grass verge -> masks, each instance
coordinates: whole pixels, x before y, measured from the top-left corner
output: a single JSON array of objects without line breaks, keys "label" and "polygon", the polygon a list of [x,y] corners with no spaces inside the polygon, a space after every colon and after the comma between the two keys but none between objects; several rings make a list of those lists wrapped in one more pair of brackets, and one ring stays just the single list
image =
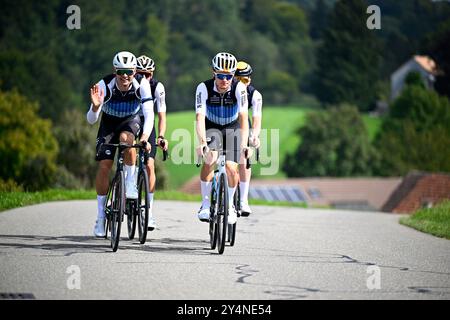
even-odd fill
[{"label": "grass verge", "polygon": [[450,200],[447,200],[430,209],[421,209],[416,212],[412,215],[408,217],[404,217],[400,219],[400,223],[426,233],[432,234],[432,235],[445,238],[450,240]]},{"label": "grass verge", "polygon": [[[70,200],[96,200],[96,192],[93,190],[72,190],[52,189],[47,191],[37,192],[0,192],[0,211],[46,202]],[[201,196],[189,194],[177,191],[157,191],[155,194],[155,200],[168,200],[201,202]],[[250,204],[255,205],[280,206],[307,208],[306,204],[302,203],[280,202],[272,202],[260,200],[252,200]]]},{"label": "grass verge", "polygon": [[52,201],[73,200],[96,199],[96,194],[94,190],[68,190],[52,189],[47,191],[35,192],[0,192],[0,211],[2,211],[18,207],[21,207],[29,205]]}]

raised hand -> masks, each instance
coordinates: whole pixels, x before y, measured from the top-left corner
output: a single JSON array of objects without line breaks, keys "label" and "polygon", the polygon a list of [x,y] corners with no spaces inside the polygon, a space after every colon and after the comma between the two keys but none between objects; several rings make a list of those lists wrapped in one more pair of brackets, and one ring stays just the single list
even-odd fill
[{"label": "raised hand", "polygon": [[94,109],[98,109],[102,104],[104,100],[104,93],[103,91],[98,84],[95,84],[95,85],[91,87],[90,92],[91,97],[91,101],[93,105]]}]

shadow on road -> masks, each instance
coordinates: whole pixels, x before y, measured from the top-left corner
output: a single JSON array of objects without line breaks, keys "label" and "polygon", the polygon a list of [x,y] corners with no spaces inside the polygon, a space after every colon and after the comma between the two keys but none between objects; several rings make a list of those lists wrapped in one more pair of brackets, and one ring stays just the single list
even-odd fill
[{"label": "shadow on road", "polygon": [[[95,238],[91,236],[70,235],[60,236],[28,235],[3,235],[0,235],[0,254],[5,254],[6,249],[21,249],[44,250],[51,252],[51,254],[56,255],[68,256],[76,254],[87,253],[113,253],[110,246],[110,239]],[[119,246],[119,251],[128,250],[143,252],[161,252],[166,253],[203,255],[214,254],[209,248],[209,241],[198,239],[165,238],[159,239],[147,239],[146,243],[141,245],[137,239],[130,240],[126,237],[122,237]]]}]

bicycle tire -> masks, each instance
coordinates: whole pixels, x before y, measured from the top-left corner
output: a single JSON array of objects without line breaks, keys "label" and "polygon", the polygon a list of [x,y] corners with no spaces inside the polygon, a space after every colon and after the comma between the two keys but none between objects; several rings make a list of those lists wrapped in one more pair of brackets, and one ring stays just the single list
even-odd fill
[{"label": "bicycle tire", "polygon": [[217,241],[218,241],[217,245],[219,254],[223,254],[227,235],[228,219],[228,182],[224,173],[222,173],[220,177],[219,192],[219,203],[218,210],[216,228],[217,226]]},{"label": "bicycle tire", "polygon": [[108,237],[108,232],[110,229],[110,224],[112,208],[112,189],[114,181],[114,178],[109,187],[106,199],[104,205],[105,223],[105,234],[104,238],[107,239]]},{"label": "bicycle tire", "polygon": [[[228,226],[228,241],[230,246],[234,246],[235,242],[236,234],[236,229],[237,221],[236,223]],[[240,187],[239,183],[238,183],[233,199],[234,206],[238,217],[240,216]]]},{"label": "bicycle tire", "polygon": [[138,212],[138,205],[137,200],[135,200],[127,199],[127,220],[128,236],[129,240],[133,240],[135,235],[136,227],[136,223]]},{"label": "bicycle tire", "polygon": [[236,237],[236,228],[237,222],[231,225],[229,223],[228,228],[228,241],[230,246],[234,246]]},{"label": "bicycle tire", "polygon": [[210,200],[211,198],[210,215],[209,228],[210,242],[211,250],[213,250],[216,248],[217,240],[217,232],[216,223],[217,209],[216,188],[216,182],[215,184],[216,178],[214,177],[213,179]]},{"label": "bicycle tire", "polygon": [[139,171],[138,180],[138,200],[137,204],[138,216],[138,226],[139,240],[140,244],[145,244],[147,237],[149,213],[148,192],[149,187],[147,170],[145,168]]},{"label": "bicycle tire", "polygon": [[124,172],[122,171],[117,174],[113,184],[112,205],[112,213],[110,225],[111,229],[111,247],[114,253],[117,251],[120,239],[120,236],[122,220],[125,208],[125,193]]}]

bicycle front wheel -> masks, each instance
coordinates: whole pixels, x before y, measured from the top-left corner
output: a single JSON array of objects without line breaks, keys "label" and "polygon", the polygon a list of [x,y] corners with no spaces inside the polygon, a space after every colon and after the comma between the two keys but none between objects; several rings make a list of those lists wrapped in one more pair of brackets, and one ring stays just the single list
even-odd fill
[{"label": "bicycle front wheel", "polygon": [[111,230],[111,247],[114,253],[117,251],[120,238],[122,219],[124,213],[125,207],[125,193],[124,174],[121,170],[116,176],[113,182],[112,191],[112,205],[110,226]]},{"label": "bicycle front wheel", "polygon": [[220,178],[219,189],[218,210],[216,218],[217,238],[217,242],[218,250],[219,254],[223,254],[227,235],[228,219],[228,184],[227,179],[225,174],[221,174]]},{"label": "bicycle front wheel", "polygon": [[148,177],[147,171],[145,168],[139,171],[138,182],[138,199],[137,204],[138,222],[139,242],[142,244],[146,243],[149,214],[149,209],[148,194],[149,190]]},{"label": "bicycle front wheel", "polygon": [[216,222],[217,214],[218,210],[217,209],[218,205],[216,197],[216,188],[215,190],[216,183],[215,181],[216,177],[213,178],[213,179],[210,197],[211,204],[210,211],[209,231],[210,239],[210,245],[212,250],[216,249],[217,239],[217,233]]}]

